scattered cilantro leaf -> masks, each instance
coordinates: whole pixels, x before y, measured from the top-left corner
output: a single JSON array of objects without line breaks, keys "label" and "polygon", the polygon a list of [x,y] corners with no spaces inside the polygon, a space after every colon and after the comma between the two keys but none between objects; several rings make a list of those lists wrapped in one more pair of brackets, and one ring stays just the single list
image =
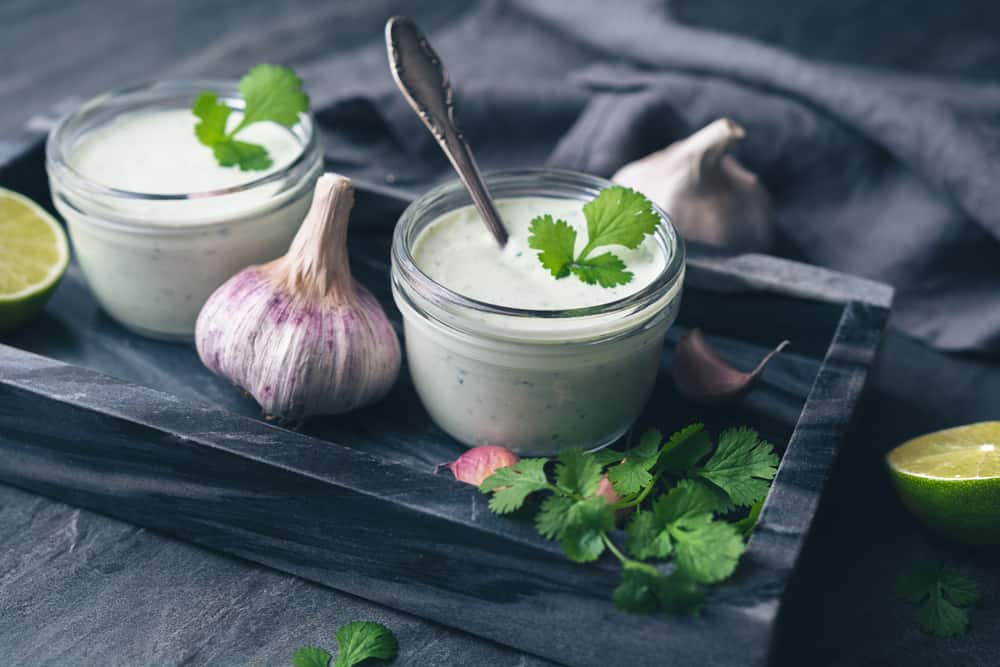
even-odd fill
[{"label": "scattered cilantro leaf", "polygon": [[652,512],[637,515],[629,524],[626,531],[626,547],[632,555],[638,558],[662,558],[672,554],[680,570],[698,582],[713,583],[728,577],[735,568],[744,547],[741,533],[731,524],[713,520],[712,510],[716,500],[705,487],[690,480],[683,480],[674,489],[654,500]]},{"label": "scattered cilantro leaf", "polygon": [[219,101],[217,94],[210,91],[203,91],[195,100],[192,111],[199,121],[195,126],[195,133],[199,142],[213,149],[213,153],[220,166],[227,167],[235,166],[244,171],[264,170],[272,166],[273,162],[264,146],[247,142],[237,141],[234,137],[246,127],[258,122],[269,121],[288,127],[294,126],[298,122],[299,114],[309,110],[309,98],[302,90],[302,82],[290,68],[275,65],[261,64],[251,69],[240,81],[239,86],[244,102],[243,117],[232,131],[226,132],[227,123],[231,114],[231,108]]},{"label": "scattered cilantro leaf", "polygon": [[550,540],[561,539],[566,529],[575,519],[574,514],[577,501],[570,497],[562,495],[551,495],[542,502],[535,517],[535,527],[542,536]]},{"label": "scattered cilantro leaf", "polygon": [[294,667],[328,667],[330,661],[332,657],[330,653],[321,648],[313,646],[305,646],[295,651],[292,660]]},{"label": "scattered cilantro leaf", "polygon": [[522,459],[512,466],[497,469],[492,475],[484,480],[480,486],[480,491],[493,494],[489,502],[490,509],[497,514],[507,514],[519,509],[530,494],[550,487],[544,469],[548,460],[543,458]]},{"label": "scattered cilantro leaf", "polygon": [[922,563],[901,574],[896,583],[896,592],[899,597],[913,604],[920,604],[915,614],[916,623],[921,630],[929,634],[940,637],[961,636],[968,628],[968,614],[963,608],[973,604],[979,600],[979,589],[973,581],[956,570],[936,563]]},{"label": "scattered cilantro leaf", "polygon": [[643,432],[636,447],[629,450],[631,454],[637,457],[646,459],[658,456],[663,439],[662,433],[657,429],[649,429]]},{"label": "scattered cilantro leaf", "polygon": [[744,550],[743,538],[736,528],[728,523],[713,520],[710,513],[680,520],[671,525],[671,535],[675,542],[674,555],[675,561],[679,569],[701,583],[715,583],[723,580],[733,573]]},{"label": "scattered cilantro leaf", "polygon": [[653,476],[650,472],[651,468],[656,464],[662,436],[656,429],[645,432],[642,436],[637,446],[627,451],[623,461],[608,470],[608,478],[616,492],[624,496],[634,495],[653,482]]},{"label": "scattered cilantro leaf", "polygon": [[606,288],[630,282],[634,276],[619,257],[610,252],[591,257],[592,251],[603,246],[618,245],[633,249],[639,246],[646,235],[653,234],[661,222],[650,201],[639,192],[622,186],[611,186],[600,191],[597,196],[583,207],[588,229],[588,241],[579,254],[575,254],[577,231],[564,220],[556,220],[549,214],[532,219],[528,246],[538,251],[539,262],[558,280],[573,274],[586,284],[598,284]]},{"label": "scattered cilantro leaf", "polygon": [[968,625],[968,615],[966,611],[949,602],[939,588],[934,588],[927,600],[917,609],[915,616],[916,621],[921,630],[929,634],[940,637],[949,637],[964,634]]},{"label": "scattered cilantro leaf", "polygon": [[585,499],[576,503],[572,511],[573,519],[566,527],[562,534],[561,543],[564,552],[568,558],[577,562],[587,562],[595,560],[602,554],[605,548],[604,537],[607,532],[614,529],[614,511],[604,498],[599,496]]},{"label": "scattered cilantro leaf", "polygon": [[703,486],[695,483],[691,480],[683,480],[665,495],[654,501],[653,512],[660,521],[665,525],[684,519],[706,514],[711,515],[715,502],[709,491]]},{"label": "scattered cilantro leaf", "polygon": [[591,453],[591,456],[603,467],[612,464],[621,462],[625,457],[625,453],[619,450],[609,448],[605,448]]},{"label": "scattered cilantro leaf", "polygon": [[560,453],[556,467],[556,482],[559,487],[567,492],[584,498],[593,495],[596,491],[602,475],[602,468],[595,458],[578,449],[570,449]]},{"label": "scattered cilantro leaf", "polygon": [[777,473],[778,458],[770,444],[759,439],[756,432],[746,427],[723,431],[719,438],[718,446],[715,452],[694,474],[714,484],[725,491],[735,506],[749,506],[766,496],[770,481]]},{"label": "scattered cilantro leaf", "polygon": [[677,475],[685,474],[697,465],[697,463],[711,451],[712,445],[711,439],[701,423],[694,423],[673,434],[664,446],[660,458],[660,462],[667,471]]},{"label": "scattered cilantro leaf", "polygon": [[979,593],[978,586],[970,579],[962,574],[958,570],[945,566],[940,569],[939,584],[942,593],[954,604],[960,607],[965,607],[975,604],[979,599]]},{"label": "scattered cilantro leaf", "polygon": [[623,611],[647,613],[661,607],[673,613],[686,614],[695,613],[700,607],[703,600],[703,596],[696,583],[682,572],[677,571],[669,575],[663,575],[655,568],[644,563],[633,561],[625,564],[622,583],[613,591],[613,599],[617,608]]},{"label": "scattered cilantro leaf", "polygon": [[626,527],[626,538],[625,547],[630,554],[639,559],[666,558],[671,554],[673,546],[670,534],[652,512],[644,512],[633,515]]},{"label": "scattered cilantro leaf", "polygon": [[755,529],[765,500],[762,498],[751,506],[749,513],[747,516],[732,523],[737,529],[746,539]]},{"label": "scattered cilantro leaf", "polygon": [[680,614],[693,614],[698,612],[702,604],[704,597],[696,582],[682,570],[678,570],[673,573],[660,579],[657,591],[658,596],[664,609],[670,612]]},{"label": "scattered cilantro leaf", "polygon": [[335,634],[338,645],[338,654],[333,667],[351,667],[365,660],[372,659],[390,660],[396,657],[398,650],[397,640],[389,629],[379,623],[367,621],[356,621],[348,624],[336,630]]},{"label": "scattered cilantro leaf", "polygon": [[662,575],[653,567],[641,562],[632,561],[624,565],[622,582],[613,592],[612,597],[615,605],[619,610],[638,613],[648,613],[656,610],[660,606],[660,602],[658,593],[659,581]]}]

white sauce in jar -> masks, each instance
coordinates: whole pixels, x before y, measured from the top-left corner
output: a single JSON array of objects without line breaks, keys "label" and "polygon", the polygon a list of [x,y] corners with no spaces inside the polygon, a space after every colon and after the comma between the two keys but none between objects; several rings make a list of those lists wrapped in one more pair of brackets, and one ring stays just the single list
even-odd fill
[{"label": "white sauce in jar", "polygon": [[[268,261],[284,253],[308,209],[312,185],[321,167],[321,156],[309,156],[316,164],[295,182],[282,178],[226,193],[221,191],[242,186],[289,168],[303,152],[303,143],[291,130],[270,122],[252,124],[239,133],[238,140],[264,145],[274,163],[265,171],[247,171],[218,165],[211,148],[198,142],[194,129],[198,120],[189,109],[139,109],[121,114],[84,131],[66,150],[68,166],[91,184],[139,194],[135,196],[96,193],[82,195],[51,177],[52,196],[68,227],[78,261],[99,303],[111,316],[142,335],[175,340],[191,340],[198,312],[209,295],[234,273],[247,266]],[[234,110],[227,122],[231,130],[243,116]],[[197,195],[189,198],[163,199],[155,195]]]},{"label": "white sauce in jar", "polygon": [[666,260],[654,238],[648,236],[636,250],[613,246],[597,248],[591,257],[610,251],[624,261],[628,270],[634,274],[631,282],[609,288],[587,284],[574,275],[556,279],[538,260],[538,251],[529,247],[530,225],[535,217],[549,214],[570,224],[577,231],[576,252],[582,250],[588,239],[582,201],[547,197],[519,197],[497,200],[496,207],[509,233],[508,244],[501,250],[473,206],[463,207],[447,213],[428,225],[415,242],[412,252],[416,265],[438,283],[464,296],[495,305],[534,310],[561,310],[600,305],[627,297],[646,287],[663,270]]},{"label": "white sauce in jar", "polygon": [[[196,140],[195,129],[198,119],[189,109],[166,110],[133,112],[114,118],[111,122],[84,135],[73,149],[69,160],[72,167],[94,182],[112,188],[146,194],[183,194],[214,191],[244,184],[280,170],[288,165],[302,151],[299,142],[286,128],[269,122],[251,124],[239,133],[237,140],[265,146],[273,162],[271,167],[263,171],[242,171],[237,167],[220,167],[211,149]],[[228,119],[227,129],[232,131],[242,118],[242,114],[234,111]],[[159,211],[152,214],[167,215],[167,212]]]},{"label": "white sauce in jar", "polygon": [[599,315],[544,317],[541,313],[608,304],[636,294],[662,277],[669,255],[661,241],[649,236],[635,251],[616,246],[597,249],[616,253],[634,274],[632,282],[611,288],[585,284],[574,275],[558,280],[539,263],[538,251],[527,246],[532,218],[545,214],[568,221],[577,231],[577,252],[586,242],[586,224],[580,199],[526,196],[498,199],[497,206],[511,237],[501,251],[472,207],[457,208],[430,222],[412,243],[411,254],[415,265],[441,286],[478,301],[539,312],[539,316],[509,316],[486,309],[435,305],[405,280],[394,280],[396,302],[403,314],[408,365],[419,396],[433,419],[441,428],[466,445],[501,445],[523,454],[551,455],[568,448],[592,449],[610,444],[631,426],[649,396],[658,370],[664,334],[676,315],[681,285],[680,277],[639,307],[613,308]]}]

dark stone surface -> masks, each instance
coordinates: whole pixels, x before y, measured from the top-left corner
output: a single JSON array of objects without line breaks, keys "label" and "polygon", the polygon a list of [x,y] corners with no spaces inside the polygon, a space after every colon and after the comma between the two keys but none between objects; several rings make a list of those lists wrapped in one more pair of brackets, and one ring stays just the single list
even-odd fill
[{"label": "dark stone surface", "polygon": [[473,664],[488,667],[540,667],[551,663],[312,583],[164,537],[160,534],[5,486],[0,488],[0,581],[3,621],[0,631],[0,664],[21,667],[55,665],[107,666],[170,665],[257,666],[289,665],[293,651],[306,643],[335,649],[334,628],[359,619],[378,621],[393,629],[403,650],[395,664],[412,666]]},{"label": "dark stone surface", "polygon": [[[223,665],[287,665],[290,651],[309,640],[332,647],[332,627],[351,619],[372,618],[390,623],[404,644],[399,664],[468,665],[536,665],[538,661],[423,621],[393,613],[372,604],[27,493],[0,488],[0,601],[6,602],[0,632],[4,664],[42,665],[72,663],[87,665],[184,664],[188,647],[205,647],[187,662]],[[921,432],[997,416],[1000,367],[979,360],[944,355],[890,331],[860,418],[833,474],[795,588],[796,602],[786,605],[778,660],[788,665],[995,665],[1000,651],[1000,574],[993,558],[930,539],[904,511],[887,485],[881,456],[894,445]],[[357,45],[364,25],[377,30],[381,15],[362,25],[337,13],[364,4],[380,12],[382,3],[230,1],[141,3],[123,1],[40,3],[29,0],[8,0],[0,4],[0,134],[0,153],[26,120],[68,95],[91,95],[110,87],[165,74],[236,74],[257,61],[307,59]],[[672,0],[683,20],[766,40],[811,57],[995,80],[1000,69],[997,6],[992,2],[933,3],[908,0],[769,0],[744,6],[725,0]],[[984,604],[971,612],[972,628],[968,636],[943,641],[920,635],[911,621],[912,610],[890,595],[891,579],[901,567],[925,556],[944,559],[968,568],[983,588]],[[458,15],[460,2],[407,3],[428,27],[427,5],[442,21]]]}]

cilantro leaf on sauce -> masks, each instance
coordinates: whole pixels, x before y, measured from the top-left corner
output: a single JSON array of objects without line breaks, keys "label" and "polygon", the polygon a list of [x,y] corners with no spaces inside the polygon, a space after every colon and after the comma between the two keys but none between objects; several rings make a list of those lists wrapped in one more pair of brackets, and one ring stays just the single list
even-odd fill
[{"label": "cilantro leaf on sauce", "polygon": [[302,82],[290,68],[267,64],[254,66],[240,81],[239,88],[244,101],[243,117],[233,130],[227,132],[226,128],[232,109],[218,99],[218,94],[205,90],[195,100],[192,111],[199,121],[195,126],[195,134],[200,143],[212,149],[218,163],[224,167],[238,166],[241,171],[265,170],[274,163],[264,146],[236,140],[235,136],[247,127],[257,122],[270,121],[289,128],[298,122],[299,114],[309,110],[309,98],[302,90]]},{"label": "cilantro leaf on sauce", "polygon": [[646,236],[654,233],[660,223],[660,218],[647,198],[637,191],[621,186],[612,186],[602,190],[594,199],[584,205],[583,212],[587,221],[588,241],[579,254],[575,253],[577,231],[564,220],[556,220],[550,215],[538,216],[531,221],[529,247],[539,251],[539,261],[557,280],[573,274],[586,284],[598,284],[604,287],[612,287],[630,282],[634,276],[619,257],[611,252],[590,256],[595,249],[615,245],[636,249]]}]

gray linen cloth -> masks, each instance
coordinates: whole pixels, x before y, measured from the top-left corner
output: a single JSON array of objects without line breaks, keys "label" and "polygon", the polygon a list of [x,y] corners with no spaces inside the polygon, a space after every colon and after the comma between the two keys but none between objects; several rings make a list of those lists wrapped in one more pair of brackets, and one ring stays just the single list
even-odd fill
[{"label": "gray linen cloth", "polygon": [[[940,349],[1000,356],[1000,86],[915,76],[807,61],[758,42],[674,23],[661,2],[551,1],[517,0],[472,5],[464,15],[426,27],[454,82],[461,124],[484,168],[549,165],[608,176],[620,166],[683,137],[719,117],[733,117],[749,134],[736,150],[737,158],[760,175],[774,199],[779,239],[776,254],[888,282],[898,290],[893,326]],[[380,34],[367,47],[344,56],[309,64],[301,70],[313,94],[334,166],[350,175],[416,193],[451,175],[449,166],[391,82]]]}]

